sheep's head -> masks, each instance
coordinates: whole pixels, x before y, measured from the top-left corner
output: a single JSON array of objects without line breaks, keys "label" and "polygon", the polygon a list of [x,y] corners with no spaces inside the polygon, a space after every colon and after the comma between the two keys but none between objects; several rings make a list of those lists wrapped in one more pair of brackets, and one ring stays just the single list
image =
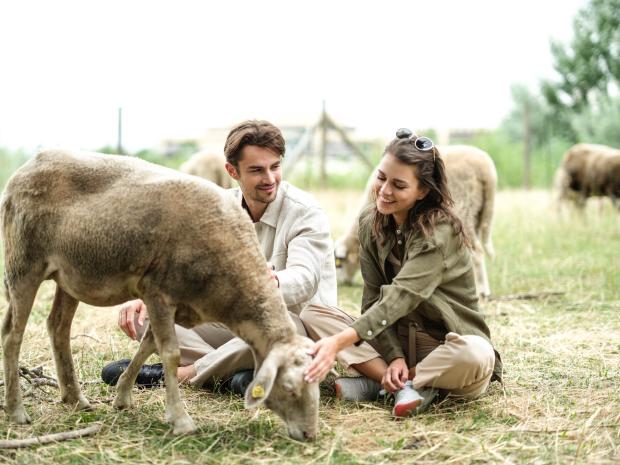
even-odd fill
[{"label": "sheep's head", "polygon": [[352,284],[355,276],[359,268],[359,252],[356,250],[349,250],[344,240],[339,239],[336,243],[334,251],[335,257],[336,271],[338,284]]},{"label": "sheep's head", "polygon": [[311,356],[306,353],[314,345],[310,339],[300,336],[295,336],[294,342],[275,345],[269,353],[257,372],[253,381],[248,387],[245,394],[245,408],[253,408],[263,404],[273,411],[285,421],[290,436],[298,440],[311,439],[315,437],[318,431],[319,383],[307,383],[304,379],[304,372],[311,362]]}]

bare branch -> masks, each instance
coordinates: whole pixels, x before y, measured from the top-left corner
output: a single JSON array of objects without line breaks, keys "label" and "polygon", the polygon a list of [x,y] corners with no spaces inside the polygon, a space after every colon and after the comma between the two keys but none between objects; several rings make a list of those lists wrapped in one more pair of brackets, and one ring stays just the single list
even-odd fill
[{"label": "bare branch", "polygon": [[19,371],[20,376],[24,378],[29,381],[33,380],[31,379],[44,378],[50,380],[56,381],[56,379],[52,377],[48,376],[44,374],[42,366],[40,366],[30,369],[26,367],[20,366]]},{"label": "bare branch", "polygon": [[565,295],[565,292],[561,291],[540,291],[542,292],[523,293],[515,294],[500,296],[493,296],[489,297],[489,301],[498,301],[521,300],[531,300],[547,298],[548,297]]},{"label": "bare branch", "polygon": [[78,334],[74,336],[71,337],[71,340],[78,339],[76,338],[82,337],[89,338],[99,343],[101,343],[101,341],[97,338],[88,334],[82,333],[83,334]]},{"label": "bare branch", "polygon": [[29,446],[46,444],[54,442],[58,442],[95,434],[99,432],[102,426],[101,424],[95,424],[82,429],[51,434],[30,438],[7,440],[0,440],[0,449],[15,448],[29,447]]},{"label": "bare branch", "polygon": [[31,384],[35,387],[46,386],[51,386],[57,388],[59,387],[58,383],[55,379],[45,378],[35,378],[31,380],[30,379]]}]

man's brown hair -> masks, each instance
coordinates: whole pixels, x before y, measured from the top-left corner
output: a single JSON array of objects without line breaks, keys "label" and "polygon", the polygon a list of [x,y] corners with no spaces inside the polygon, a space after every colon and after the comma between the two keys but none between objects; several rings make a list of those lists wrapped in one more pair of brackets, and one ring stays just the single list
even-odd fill
[{"label": "man's brown hair", "polygon": [[234,127],[228,134],[224,149],[224,153],[228,162],[237,168],[241,155],[242,150],[245,146],[252,145],[267,149],[283,157],[285,152],[285,142],[281,132],[275,125],[263,120],[247,120]]}]

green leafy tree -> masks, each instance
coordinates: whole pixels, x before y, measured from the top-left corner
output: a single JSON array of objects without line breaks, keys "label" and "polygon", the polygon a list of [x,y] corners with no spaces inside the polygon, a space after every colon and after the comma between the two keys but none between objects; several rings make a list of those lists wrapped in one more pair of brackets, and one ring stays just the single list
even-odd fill
[{"label": "green leafy tree", "polygon": [[522,185],[528,189],[533,183],[534,152],[547,144],[555,129],[551,122],[551,110],[543,98],[531,92],[524,84],[514,84],[511,89],[512,96],[514,103],[512,111],[505,119],[502,124],[502,128],[513,142],[517,143],[521,146],[522,160]]},{"label": "green leafy tree", "polygon": [[559,75],[559,81],[544,81],[542,85],[542,93],[551,105],[562,112],[559,116],[567,123],[567,109],[579,112],[593,104],[598,98],[608,96],[612,89],[617,90],[620,83],[620,0],[591,0],[587,6],[580,10],[573,22],[574,37],[568,46],[556,41],[552,42],[551,50],[554,57],[554,66]]},{"label": "green leafy tree", "polygon": [[523,141],[528,137],[532,145],[537,146],[543,145],[551,136],[553,132],[553,128],[550,122],[551,109],[544,99],[532,92],[524,84],[514,84],[511,88],[512,97],[514,104],[512,109],[508,116],[502,121],[502,127],[510,136],[513,141]]},{"label": "green leafy tree", "polygon": [[586,108],[572,118],[571,122],[577,136],[578,140],[598,143],[620,148],[620,132],[619,128],[620,120],[620,97],[614,97],[610,98],[600,98],[596,104]]}]

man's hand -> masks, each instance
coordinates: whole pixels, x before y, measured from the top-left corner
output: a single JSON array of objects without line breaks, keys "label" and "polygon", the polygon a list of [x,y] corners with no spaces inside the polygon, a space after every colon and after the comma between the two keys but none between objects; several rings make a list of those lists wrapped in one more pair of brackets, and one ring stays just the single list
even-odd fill
[{"label": "man's hand", "polygon": [[137,322],[139,326],[143,326],[148,314],[147,308],[143,301],[138,299],[124,303],[119,310],[118,325],[123,332],[129,337],[134,340],[137,340],[137,334],[134,321],[136,313],[138,314],[138,318]]},{"label": "man's hand", "polygon": [[275,266],[270,262],[267,262],[267,265],[268,271],[270,275],[276,282],[277,287],[279,287],[279,278],[278,280],[277,274],[275,270]]},{"label": "man's hand", "polygon": [[384,388],[391,393],[403,388],[408,378],[409,370],[404,358],[395,358],[389,365],[384,375],[381,383]]}]

